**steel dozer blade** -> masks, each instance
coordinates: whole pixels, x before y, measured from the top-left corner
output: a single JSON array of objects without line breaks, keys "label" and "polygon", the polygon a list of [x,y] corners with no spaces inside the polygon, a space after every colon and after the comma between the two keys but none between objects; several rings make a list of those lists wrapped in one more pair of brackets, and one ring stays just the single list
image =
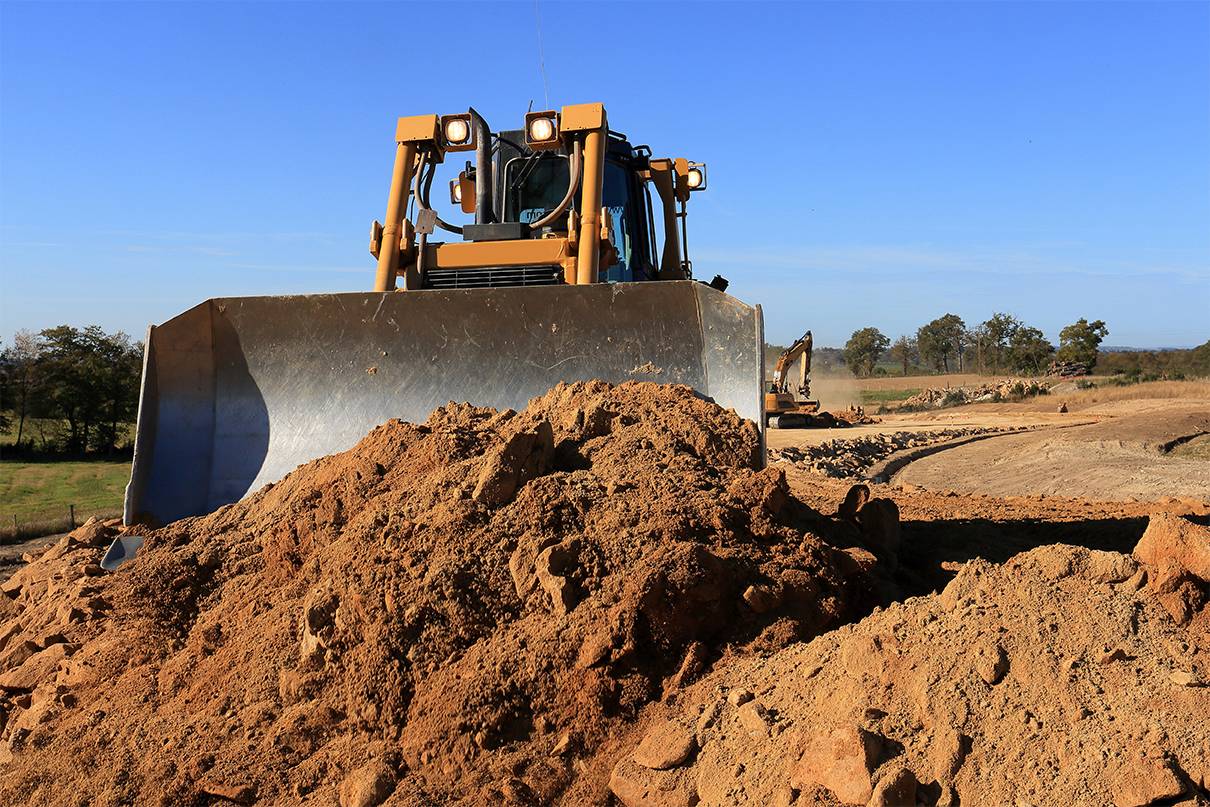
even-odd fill
[{"label": "steel dozer blade", "polygon": [[657,282],[211,299],[148,331],[132,474],[125,498],[124,521],[159,524],[212,511],[282,477],[304,462],[353,447],[369,430],[393,417],[423,423],[432,409],[451,401],[518,410],[559,382],[598,379],[614,383],[632,379],[685,384],[760,425],[762,421],[763,325],[759,306],[750,306],[698,282]]}]

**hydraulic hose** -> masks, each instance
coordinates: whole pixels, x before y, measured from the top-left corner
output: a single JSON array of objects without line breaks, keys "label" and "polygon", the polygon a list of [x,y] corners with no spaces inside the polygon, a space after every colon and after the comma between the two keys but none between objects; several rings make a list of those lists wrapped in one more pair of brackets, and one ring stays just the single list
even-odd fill
[{"label": "hydraulic hose", "polygon": [[580,142],[577,138],[574,142],[570,170],[568,191],[558,205],[550,212],[541,218],[529,224],[530,231],[537,230],[550,224],[561,217],[565,213],[573,198],[581,179],[582,163],[582,147]]},{"label": "hydraulic hose", "polygon": [[436,170],[436,163],[428,163],[428,153],[422,153],[422,161],[417,173],[416,184],[416,197],[420,208],[434,212],[436,225],[454,234],[462,234],[463,230],[461,226],[453,225],[446,222],[431,208],[429,201],[431,186]]}]

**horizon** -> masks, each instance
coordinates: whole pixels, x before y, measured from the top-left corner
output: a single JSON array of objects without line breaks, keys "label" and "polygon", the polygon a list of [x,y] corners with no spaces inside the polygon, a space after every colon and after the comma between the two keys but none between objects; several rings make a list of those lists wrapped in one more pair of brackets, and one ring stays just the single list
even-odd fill
[{"label": "horizon", "polygon": [[[697,279],[725,275],[736,298],[765,307],[767,343],[785,344],[810,328],[821,345],[842,345],[859,327],[874,326],[893,339],[951,311],[973,326],[998,311],[1013,314],[1057,343],[1059,329],[1081,317],[1106,321],[1110,344],[1146,350],[1195,347],[1210,338],[1210,28],[1210,5],[1177,3],[629,4],[449,4],[429,46],[433,59],[390,58],[365,44],[367,18],[390,30],[406,30],[412,6],[360,4],[6,4],[0,8],[0,338],[66,323],[126,331],[133,337],[211,297],[369,290],[375,267],[367,250],[369,222],[383,218],[397,116],[479,108],[494,129],[517,127],[529,103],[551,106],[601,100],[614,127],[663,154],[708,163],[711,187],[690,201],[688,246]],[[665,50],[633,35],[629,13],[668,21],[693,35]],[[588,14],[609,50],[603,68],[585,70],[580,31]],[[448,160],[436,183],[451,177],[459,161]],[[539,14],[546,76],[539,71]],[[490,44],[467,30],[493,32]]]}]

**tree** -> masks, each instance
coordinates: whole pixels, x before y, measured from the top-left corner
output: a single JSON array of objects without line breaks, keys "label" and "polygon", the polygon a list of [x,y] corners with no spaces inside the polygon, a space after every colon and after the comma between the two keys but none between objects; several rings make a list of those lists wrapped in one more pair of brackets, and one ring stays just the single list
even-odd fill
[{"label": "tree", "polygon": [[1100,320],[1089,322],[1083,318],[1061,330],[1060,334],[1060,343],[1057,359],[1061,361],[1081,362],[1091,370],[1096,364],[1098,347],[1109,332],[1104,322]]},{"label": "tree", "polygon": [[940,371],[950,372],[950,358],[960,358],[964,348],[966,329],[964,321],[957,315],[948,313],[921,327],[917,333],[917,344],[921,359]]},{"label": "tree", "polygon": [[1002,370],[1009,365],[1008,356],[1009,346],[1015,334],[1024,324],[1010,314],[996,313],[971,331],[971,339],[976,351],[976,362],[978,369],[982,372]]},{"label": "tree", "polygon": [[110,450],[117,445],[120,424],[133,420],[137,403],[141,348],[122,332],[108,335],[96,325],[80,329],[64,325],[41,331],[34,341],[34,355],[27,395],[29,416],[65,421],[67,425],[66,448],[69,452],[82,453],[91,449]]},{"label": "tree", "polygon": [[846,344],[844,350],[844,360],[854,374],[860,377],[867,377],[872,374],[879,358],[890,344],[890,340],[875,327],[867,327],[854,332]]},{"label": "tree", "polygon": [[1048,364],[1054,348],[1039,329],[1027,326],[1022,324],[1013,331],[1006,353],[1007,364],[1014,372],[1024,374],[1040,374]]},{"label": "tree", "polygon": [[21,330],[15,334],[11,345],[0,352],[0,366],[4,381],[4,387],[0,394],[0,409],[11,409],[18,420],[16,445],[20,445],[24,437],[25,423],[29,410],[31,393],[35,385],[36,374],[35,369],[38,356],[38,346],[37,337],[29,331]]},{"label": "tree", "polygon": [[916,342],[915,338],[904,335],[900,335],[891,346],[889,350],[891,357],[902,364],[902,372],[904,376],[908,375],[910,366],[916,354]]}]

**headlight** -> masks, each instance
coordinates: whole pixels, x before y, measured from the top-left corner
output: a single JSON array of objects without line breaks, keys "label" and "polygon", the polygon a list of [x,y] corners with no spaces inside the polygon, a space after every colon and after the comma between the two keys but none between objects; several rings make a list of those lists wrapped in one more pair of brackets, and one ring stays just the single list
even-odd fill
[{"label": "headlight", "polygon": [[538,118],[531,121],[529,131],[529,136],[531,140],[544,142],[552,139],[555,132],[555,124],[550,118]]},{"label": "headlight", "polygon": [[685,181],[687,188],[691,191],[705,190],[707,183],[706,164],[689,162],[685,174]]},{"label": "headlight", "polygon": [[462,190],[460,181],[456,179],[450,181],[450,192],[451,204],[460,205],[462,200]]},{"label": "headlight", "polygon": [[476,145],[469,113],[458,113],[441,117],[442,146],[446,151],[466,151],[473,150]]},{"label": "headlight", "polygon": [[525,122],[526,144],[531,150],[540,150],[557,148],[559,144],[559,132],[556,112],[552,111],[527,113]]},{"label": "headlight", "polygon": [[469,127],[466,121],[460,118],[454,118],[446,121],[445,126],[445,138],[450,144],[459,145],[464,143],[469,137]]}]

